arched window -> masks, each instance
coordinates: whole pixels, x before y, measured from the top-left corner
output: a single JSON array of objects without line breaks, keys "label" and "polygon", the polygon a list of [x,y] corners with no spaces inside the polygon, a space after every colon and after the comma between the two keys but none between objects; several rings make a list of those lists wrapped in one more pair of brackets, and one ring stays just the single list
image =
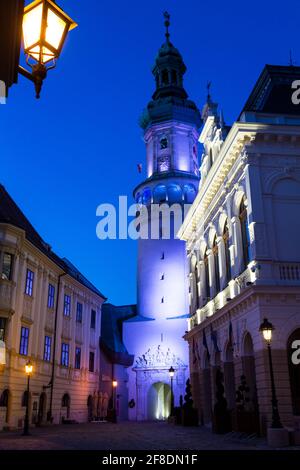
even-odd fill
[{"label": "arched window", "polygon": [[224,245],[225,255],[225,260],[226,274],[226,278],[227,284],[231,279],[231,262],[229,246],[229,232],[227,220],[224,227],[223,236]]},{"label": "arched window", "polygon": [[171,76],[172,84],[177,84],[177,74],[176,70],[172,70],[171,72]]},{"label": "arched window", "polygon": [[204,255],[204,262],[205,280],[205,287],[206,297],[206,301],[207,303],[210,299],[210,283],[209,268],[208,257],[207,248]]},{"label": "arched window", "polygon": [[9,395],[9,390],[7,389],[5,389],[0,396],[0,406],[3,407],[8,407]]},{"label": "arched window", "polygon": [[70,398],[69,394],[65,393],[62,398],[62,407],[69,407],[70,405]]},{"label": "arched window", "polygon": [[160,139],[160,149],[164,149],[168,148],[168,139],[165,137],[164,137]]},{"label": "arched window", "polygon": [[166,70],[165,68],[162,72],[162,84],[164,85],[168,85],[169,80],[169,76],[167,68]]},{"label": "arched window", "polygon": [[250,249],[250,239],[248,222],[247,209],[245,205],[245,197],[243,197],[243,198],[240,205],[239,215],[241,230],[242,243],[243,261],[244,269],[246,269],[249,262],[251,258]]},{"label": "arched window", "polygon": [[217,241],[217,237],[215,236],[212,249],[214,259],[214,263],[215,281],[215,292],[218,293],[220,292],[220,276],[219,263],[218,246]]},{"label": "arched window", "polygon": [[27,406],[28,394],[27,390],[25,391],[24,392],[22,396],[22,401],[21,405],[22,407],[26,407]]}]

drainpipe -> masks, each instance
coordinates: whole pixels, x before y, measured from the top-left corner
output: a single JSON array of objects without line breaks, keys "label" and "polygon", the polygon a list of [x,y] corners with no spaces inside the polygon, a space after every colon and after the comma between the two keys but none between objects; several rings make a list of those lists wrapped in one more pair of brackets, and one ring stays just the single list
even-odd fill
[{"label": "drainpipe", "polygon": [[51,374],[51,379],[49,383],[50,389],[50,402],[47,420],[51,422],[52,424],[53,420],[52,412],[53,398],[54,385],[55,373],[55,358],[56,354],[57,334],[57,330],[58,310],[59,306],[60,290],[60,282],[62,277],[68,274],[64,273],[59,275],[58,279],[57,292],[56,306],[55,313],[54,334],[53,343],[52,369]]}]

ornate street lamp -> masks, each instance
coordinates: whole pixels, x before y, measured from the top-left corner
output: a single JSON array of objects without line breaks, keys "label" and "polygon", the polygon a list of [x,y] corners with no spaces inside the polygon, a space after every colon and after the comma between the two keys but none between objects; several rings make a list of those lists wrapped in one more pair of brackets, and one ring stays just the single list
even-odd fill
[{"label": "ornate street lamp", "polygon": [[24,424],[23,435],[26,436],[30,435],[29,430],[29,403],[30,383],[30,378],[32,374],[33,370],[33,366],[30,360],[29,359],[25,365],[25,372],[27,376],[27,388],[26,407],[26,411],[25,415]]},{"label": "ornate street lamp", "polygon": [[174,403],[173,386],[173,380],[175,372],[174,368],[171,366],[169,370],[169,374],[171,382],[171,411],[170,416],[173,416],[174,410]]},{"label": "ornate street lamp", "polygon": [[34,82],[36,93],[36,97],[39,98],[41,89],[43,82],[47,75],[48,70],[54,68],[63,48],[68,32],[78,25],[52,0],[36,0],[24,8],[23,28],[24,51],[26,55],[26,61],[33,71],[31,72],[19,65],[19,71],[22,75]]},{"label": "ornate street lamp", "polygon": [[269,361],[270,376],[271,380],[272,398],[272,423],[271,428],[283,428],[280,418],[278,407],[278,402],[276,394],[275,382],[274,378],[271,347],[272,335],[274,330],[274,326],[265,318],[263,322],[260,326],[259,330],[262,334],[267,344]]}]

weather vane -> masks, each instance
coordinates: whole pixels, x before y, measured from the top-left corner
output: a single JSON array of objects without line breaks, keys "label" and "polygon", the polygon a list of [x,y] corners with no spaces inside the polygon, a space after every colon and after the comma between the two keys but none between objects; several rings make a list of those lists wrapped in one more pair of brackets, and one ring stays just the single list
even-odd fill
[{"label": "weather vane", "polygon": [[169,38],[170,36],[169,32],[170,20],[170,14],[166,11],[163,13],[165,20],[164,24],[166,28],[166,32],[165,34],[167,41],[168,42],[169,42]]}]

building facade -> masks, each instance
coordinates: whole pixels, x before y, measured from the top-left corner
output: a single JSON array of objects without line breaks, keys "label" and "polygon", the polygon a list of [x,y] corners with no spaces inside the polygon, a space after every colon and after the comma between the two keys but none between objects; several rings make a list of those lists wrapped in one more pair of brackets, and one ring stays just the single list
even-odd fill
[{"label": "building facade", "polygon": [[[272,347],[275,381],[280,416],[284,426],[299,427],[300,415],[300,366],[292,363],[293,341],[300,338],[300,254],[299,241],[300,219],[300,109],[292,101],[292,82],[300,77],[300,67],[266,66],[254,88],[239,118],[230,128],[226,126],[210,96],[203,110],[204,126],[200,135],[203,151],[199,192],[180,230],[180,238],[186,241],[190,270],[190,305],[191,313],[186,339],[189,345],[193,395],[202,423],[216,427],[216,395],[223,386],[228,409],[231,416],[231,429],[249,432],[265,432],[271,423],[271,381],[266,344],[259,329],[265,317],[274,325]],[[245,420],[239,420],[243,412]]]},{"label": "building facade", "polygon": [[171,366],[175,369],[174,384],[174,392],[175,406],[179,403],[180,395],[184,395],[186,381],[189,375],[188,368],[188,351],[182,337],[186,329],[186,319],[188,315],[188,300],[187,265],[185,255],[185,243],[176,238],[176,217],[174,211],[168,219],[169,209],[175,204],[179,212],[179,228],[183,219],[183,206],[193,201],[197,193],[199,181],[198,148],[197,144],[201,119],[200,114],[194,102],[189,99],[183,85],[183,77],[186,69],[181,55],[169,40],[169,18],[166,14],[166,40],[158,52],[152,72],[155,78],[156,89],[141,119],[146,149],[146,178],[134,189],[134,198],[141,212],[146,208],[146,213],[138,214],[141,236],[138,242],[137,293],[137,315],[123,322],[123,338],[126,349],[134,358],[133,366],[128,368],[128,399],[132,405],[129,409],[129,419],[135,420],[158,419],[165,419],[170,415],[171,397],[169,370]]},{"label": "building facade", "polygon": [[[68,419],[84,422],[100,414],[102,396],[99,389],[100,377],[100,357],[99,342],[101,319],[101,307],[105,298],[68,260],[59,258],[43,240],[7,193],[3,186],[0,186],[0,342],[1,348],[0,381],[0,428],[22,428],[27,400],[29,398],[29,413],[30,424],[42,424],[48,420],[58,423]],[[30,392],[28,398],[26,393],[27,379],[25,372],[25,364],[30,359],[33,365],[33,372],[30,382]]]}]

